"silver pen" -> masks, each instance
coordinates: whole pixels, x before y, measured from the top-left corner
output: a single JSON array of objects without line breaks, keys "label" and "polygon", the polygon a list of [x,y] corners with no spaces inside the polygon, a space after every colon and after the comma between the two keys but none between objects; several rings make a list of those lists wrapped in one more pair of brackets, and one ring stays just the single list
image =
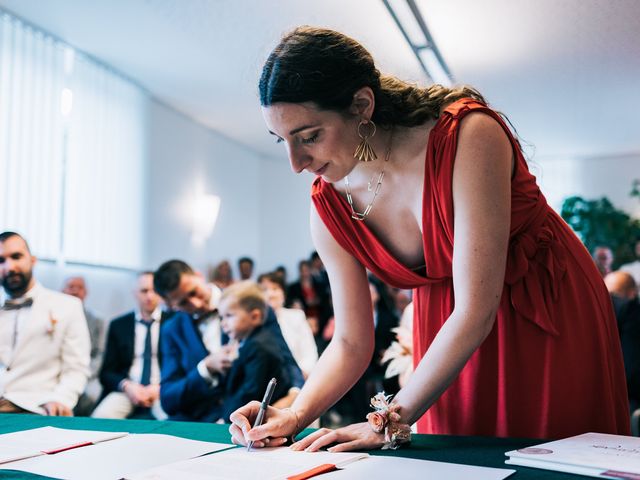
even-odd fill
[{"label": "silver pen", "polygon": [[[254,424],[252,428],[258,427],[262,424],[267,408],[268,407],[274,392],[277,383],[276,378],[272,378],[269,382],[259,410]],[[247,451],[250,451],[252,446],[254,442],[250,440],[247,444]]]}]

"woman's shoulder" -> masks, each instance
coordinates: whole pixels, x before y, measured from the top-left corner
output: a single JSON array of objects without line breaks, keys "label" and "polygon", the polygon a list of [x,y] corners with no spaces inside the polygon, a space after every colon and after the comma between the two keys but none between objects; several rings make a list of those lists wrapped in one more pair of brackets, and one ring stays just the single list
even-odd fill
[{"label": "woman's shoulder", "polygon": [[472,112],[484,112],[488,114],[497,113],[483,101],[472,97],[466,96],[459,98],[447,102],[443,104],[440,110],[440,119],[444,116],[452,117],[454,118],[463,117]]},{"label": "woman's shoulder", "polygon": [[438,122],[443,130],[458,137],[458,142],[469,142],[476,141],[501,144],[509,143],[508,131],[499,113],[481,101],[471,97],[463,97],[447,104],[442,110],[441,117]]}]

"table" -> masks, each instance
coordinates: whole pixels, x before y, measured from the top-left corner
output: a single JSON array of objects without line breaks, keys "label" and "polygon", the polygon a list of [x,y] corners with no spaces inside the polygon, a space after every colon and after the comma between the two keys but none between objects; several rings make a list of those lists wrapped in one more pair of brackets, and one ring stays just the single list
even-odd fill
[{"label": "table", "polygon": [[[371,451],[371,455],[389,455],[436,461],[491,467],[515,469],[516,473],[507,478],[517,480],[542,479],[574,480],[589,477],[504,464],[504,452],[541,443],[541,440],[437,435],[414,435],[410,447],[394,451]],[[47,426],[63,428],[108,431],[127,431],[131,433],[151,433],[172,435],[197,440],[226,443],[230,443],[227,425],[149,420],[117,420],[95,419],[83,417],[54,417],[20,414],[0,414],[0,434]],[[20,471],[0,470],[0,479],[23,479],[48,478]]]}]

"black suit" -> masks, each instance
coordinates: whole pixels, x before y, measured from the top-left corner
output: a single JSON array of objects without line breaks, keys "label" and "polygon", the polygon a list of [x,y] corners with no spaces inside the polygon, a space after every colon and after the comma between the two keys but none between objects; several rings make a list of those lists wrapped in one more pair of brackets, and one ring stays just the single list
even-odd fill
[{"label": "black suit", "polygon": [[290,284],[287,289],[286,294],[286,306],[290,308],[296,301],[300,302],[302,308],[308,316],[316,316],[319,323],[319,332],[323,331],[328,321],[333,315],[330,286],[327,274],[323,274],[312,276],[311,283],[317,297],[318,304],[312,307],[308,305],[304,295],[301,281],[299,280]]},{"label": "black suit", "polygon": [[[107,337],[107,341],[102,364],[99,376],[103,389],[102,398],[114,391],[119,391],[119,386],[122,381],[127,379],[134,359],[135,329],[136,321],[135,312],[131,312],[113,320],[110,324]],[[161,324],[171,315],[163,312],[161,319]],[[158,344],[158,361],[161,365],[161,354],[160,347]]]},{"label": "black suit", "polygon": [[612,295],[612,299],[617,320],[623,356],[630,406],[632,411],[640,406],[640,303],[637,297],[633,299],[628,300]]},{"label": "black suit", "polygon": [[228,422],[231,413],[252,400],[262,401],[267,385],[271,378],[276,377],[277,383],[272,399],[272,403],[285,396],[293,385],[289,369],[284,355],[277,338],[273,331],[267,327],[261,326],[254,330],[242,344],[239,350],[239,357],[234,361],[225,383],[225,397],[222,407],[221,418]]}]

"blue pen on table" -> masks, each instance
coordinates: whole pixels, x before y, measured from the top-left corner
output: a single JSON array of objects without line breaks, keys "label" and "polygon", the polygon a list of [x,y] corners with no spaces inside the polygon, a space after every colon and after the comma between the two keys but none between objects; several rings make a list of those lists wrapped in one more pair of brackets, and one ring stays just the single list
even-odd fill
[{"label": "blue pen on table", "polygon": [[[267,408],[269,405],[275,389],[277,383],[276,378],[272,378],[269,382],[259,410],[254,424],[252,428],[258,427],[262,424]],[[250,451],[252,446],[254,442],[250,440],[247,445],[247,451]]]}]

